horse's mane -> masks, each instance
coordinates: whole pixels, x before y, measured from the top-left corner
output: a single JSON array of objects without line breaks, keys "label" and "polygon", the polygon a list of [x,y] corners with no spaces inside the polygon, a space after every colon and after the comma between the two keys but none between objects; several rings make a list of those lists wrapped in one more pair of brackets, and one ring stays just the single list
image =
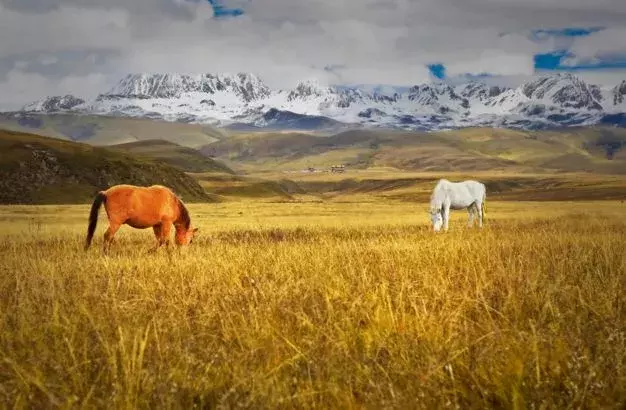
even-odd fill
[{"label": "horse's mane", "polygon": [[431,196],[436,194],[439,191],[445,186],[449,184],[449,181],[445,179],[439,179],[432,192]]},{"label": "horse's mane", "polygon": [[180,198],[176,197],[179,207],[180,216],[179,217],[185,229],[189,229],[191,224],[190,215],[187,209]]},{"label": "horse's mane", "polygon": [[431,206],[435,203],[437,203],[437,207],[439,205],[441,200],[443,199],[442,196],[446,196],[445,195],[444,191],[446,186],[450,183],[447,179],[440,179],[437,183],[432,192],[431,191],[430,203],[431,201]]}]

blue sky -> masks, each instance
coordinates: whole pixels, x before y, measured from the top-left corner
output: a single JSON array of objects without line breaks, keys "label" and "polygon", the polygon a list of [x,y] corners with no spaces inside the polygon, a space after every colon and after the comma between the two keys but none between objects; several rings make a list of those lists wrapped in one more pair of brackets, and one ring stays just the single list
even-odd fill
[{"label": "blue sky", "polygon": [[[600,70],[613,69],[621,69],[626,68],[626,55],[615,55],[607,56],[593,60],[595,61],[580,62],[573,64],[567,64],[563,62],[570,58],[576,58],[576,55],[567,48],[563,48],[546,53],[542,53],[534,55],[534,66],[537,71],[553,71],[557,70],[568,71]],[[587,37],[604,30],[604,27],[599,27],[577,28],[572,27],[558,30],[536,30],[531,34],[535,38],[540,38],[544,37],[548,38],[552,37],[571,38],[574,42],[576,38]]]},{"label": "blue sky", "polygon": [[445,66],[441,63],[434,63],[427,65],[427,67],[434,78],[439,79],[444,79],[446,76],[446,70]]},{"label": "blue sky", "polygon": [[219,19],[221,18],[236,17],[244,14],[243,9],[235,7],[230,8],[223,4],[222,0],[207,0],[213,8],[214,16]]}]

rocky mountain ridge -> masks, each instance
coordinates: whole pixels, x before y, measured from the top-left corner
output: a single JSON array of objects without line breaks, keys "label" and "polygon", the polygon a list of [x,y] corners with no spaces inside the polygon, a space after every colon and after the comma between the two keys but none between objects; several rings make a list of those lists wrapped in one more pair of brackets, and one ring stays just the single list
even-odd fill
[{"label": "rocky mountain ridge", "polygon": [[273,90],[254,74],[238,73],[234,74],[131,74],[123,78],[117,85],[90,101],[69,95],[48,97],[23,107],[20,113],[48,113],[59,112],[147,118],[222,126],[244,125],[257,128],[310,129],[352,127],[378,127],[420,130],[446,129],[473,126],[492,126],[531,129],[554,128],[575,125],[609,125],[626,126],[626,79],[613,87],[603,87],[587,83],[571,73],[560,73],[544,76],[513,88],[495,86],[476,81],[455,85],[440,82],[416,85],[408,88],[368,91],[362,87],[326,86],[316,81],[303,81],[291,90]]}]

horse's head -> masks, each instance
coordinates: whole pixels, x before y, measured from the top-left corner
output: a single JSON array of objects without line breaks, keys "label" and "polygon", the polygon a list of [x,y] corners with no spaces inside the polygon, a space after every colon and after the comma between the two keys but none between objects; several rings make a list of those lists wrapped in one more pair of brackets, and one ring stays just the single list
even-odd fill
[{"label": "horse's head", "polygon": [[193,228],[191,227],[185,231],[183,231],[177,232],[176,237],[176,241],[178,245],[186,245],[191,244],[199,229],[200,228]]},{"label": "horse's head", "polygon": [[433,224],[433,229],[435,232],[439,232],[443,224],[443,219],[441,211],[441,209],[431,209],[430,211],[432,226]]}]

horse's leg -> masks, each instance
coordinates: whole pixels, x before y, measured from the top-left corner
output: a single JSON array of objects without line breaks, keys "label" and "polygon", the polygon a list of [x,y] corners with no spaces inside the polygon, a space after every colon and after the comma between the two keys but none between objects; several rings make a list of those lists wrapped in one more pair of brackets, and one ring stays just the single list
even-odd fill
[{"label": "horse's leg", "polygon": [[473,227],[474,217],[475,219],[476,209],[475,204],[473,204],[469,207],[468,208],[468,226],[469,228]]},{"label": "horse's leg", "polygon": [[160,227],[161,234],[160,236],[159,245],[163,245],[164,243],[169,249],[170,240],[170,236],[172,225],[172,221],[166,220],[161,223],[161,229]]},{"label": "horse's leg", "polygon": [[442,214],[443,220],[443,227],[444,231],[448,231],[448,227],[450,212],[450,206],[449,204],[445,204],[443,208]]},{"label": "horse's leg", "polygon": [[118,223],[109,221],[109,226],[108,228],[104,234],[104,238],[103,251],[107,255],[114,236],[121,226],[122,225]]},{"label": "horse's leg", "polygon": [[161,234],[160,245],[165,244],[166,248],[167,256],[171,258],[170,236],[172,225],[173,227],[172,221],[168,220],[161,222]]},{"label": "horse's leg", "polygon": [[156,244],[155,244],[154,248],[151,249],[150,252],[156,252],[160,246],[161,244],[162,229],[162,225],[158,224],[153,226],[153,229],[156,240]]},{"label": "horse's leg", "polygon": [[478,215],[478,224],[479,228],[482,228],[483,226],[483,215],[482,202],[477,202],[476,205],[476,207]]}]

